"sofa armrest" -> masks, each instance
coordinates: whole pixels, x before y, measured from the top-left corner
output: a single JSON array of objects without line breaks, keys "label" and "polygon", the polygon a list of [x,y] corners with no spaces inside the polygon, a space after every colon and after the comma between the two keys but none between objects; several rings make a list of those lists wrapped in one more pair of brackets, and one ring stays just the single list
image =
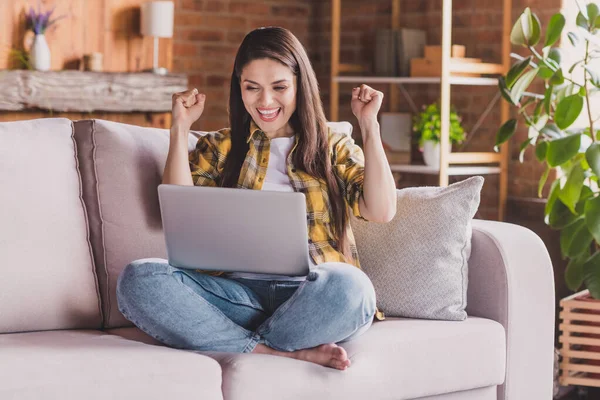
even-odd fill
[{"label": "sofa armrest", "polygon": [[506,400],[527,399],[551,399],[553,385],[554,333],[555,313],[554,282],[552,264],[545,245],[535,233],[523,227],[506,223],[478,220],[473,220],[472,250],[469,262],[469,280],[467,300],[467,311],[468,315],[492,319],[503,325],[506,332],[507,353],[505,382],[498,390],[498,399]]}]

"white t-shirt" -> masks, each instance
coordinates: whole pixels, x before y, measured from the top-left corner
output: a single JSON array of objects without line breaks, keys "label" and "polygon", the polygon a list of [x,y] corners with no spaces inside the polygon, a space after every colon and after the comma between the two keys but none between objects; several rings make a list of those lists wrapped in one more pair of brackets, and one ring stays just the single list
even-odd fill
[{"label": "white t-shirt", "polygon": [[[270,152],[266,175],[262,188],[262,190],[293,192],[294,190],[290,182],[287,172],[287,157],[295,142],[295,136],[290,137],[284,137],[274,138],[270,140]],[[306,276],[297,277],[280,275],[247,273],[241,272],[233,272],[227,274],[228,277],[235,278],[242,278],[260,280],[284,280],[301,281],[306,279]],[[310,267],[315,266],[309,256]]]}]

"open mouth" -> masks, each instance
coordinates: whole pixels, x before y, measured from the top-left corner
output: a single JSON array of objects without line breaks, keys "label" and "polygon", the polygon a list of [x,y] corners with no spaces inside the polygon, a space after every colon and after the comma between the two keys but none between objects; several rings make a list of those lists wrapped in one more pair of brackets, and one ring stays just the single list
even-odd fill
[{"label": "open mouth", "polygon": [[278,116],[280,114],[281,108],[276,108],[278,109],[267,109],[263,110],[257,109],[258,112],[261,119],[262,120],[266,122],[271,122],[275,120]]}]

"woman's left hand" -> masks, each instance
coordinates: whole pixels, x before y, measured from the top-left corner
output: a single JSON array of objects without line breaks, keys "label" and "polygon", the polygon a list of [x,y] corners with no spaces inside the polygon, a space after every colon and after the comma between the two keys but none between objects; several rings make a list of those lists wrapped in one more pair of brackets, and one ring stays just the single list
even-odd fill
[{"label": "woman's left hand", "polygon": [[375,90],[367,85],[363,84],[361,86],[353,89],[352,92],[351,108],[353,113],[356,117],[361,125],[375,121],[377,121],[377,115],[382,104],[382,101],[384,96],[382,92]]}]

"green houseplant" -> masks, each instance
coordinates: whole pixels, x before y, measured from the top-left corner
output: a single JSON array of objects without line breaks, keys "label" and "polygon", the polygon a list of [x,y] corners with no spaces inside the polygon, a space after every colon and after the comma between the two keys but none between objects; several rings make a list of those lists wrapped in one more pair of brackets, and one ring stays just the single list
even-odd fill
[{"label": "green houseplant", "polygon": [[[531,56],[520,58],[499,81],[500,92],[504,99],[517,108],[517,118],[510,119],[501,126],[496,137],[496,147],[510,139],[517,129],[519,119],[528,127],[528,138],[520,144],[521,156],[530,147],[534,147],[535,157],[547,167],[540,180],[538,193],[539,197],[553,169],[557,173],[553,176],[545,210],[545,221],[551,228],[560,230],[560,245],[563,256],[569,259],[565,277],[568,288],[575,291],[583,285],[588,288],[593,298],[600,299],[600,192],[598,188],[600,173],[600,144],[598,115],[594,116],[594,109],[591,104],[591,97],[600,90],[600,71],[592,67],[593,60],[600,58],[600,10],[598,5],[591,3],[584,6],[578,3],[579,11],[576,18],[576,30],[567,34],[572,45],[585,49],[585,55],[568,66],[561,65],[561,50],[553,47],[561,36],[566,20],[562,14],[555,14],[550,20],[546,30],[541,54],[535,48],[542,38],[540,20],[527,7],[511,30],[511,43],[529,49]],[[583,111],[587,122],[585,128],[573,128],[573,124]],[[575,80],[571,74],[579,68],[583,72],[583,79]],[[531,86],[536,81],[544,85]]]},{"label": "green houseplant", "polygon": [[[428,165],[439,168],[439,145],[441,134],[441,117],[440,108],[437,102],[424,107],[422,112],[414,116],[413,121],[413,130],[415,134],[415,139],[418,140],[419,148],[423,151],[425,162]],[[466,135],[461,123],[461,119],[453,108],[451,109],[450,116],[450,140],[451,144],[461,144],[465,139]]]}]

